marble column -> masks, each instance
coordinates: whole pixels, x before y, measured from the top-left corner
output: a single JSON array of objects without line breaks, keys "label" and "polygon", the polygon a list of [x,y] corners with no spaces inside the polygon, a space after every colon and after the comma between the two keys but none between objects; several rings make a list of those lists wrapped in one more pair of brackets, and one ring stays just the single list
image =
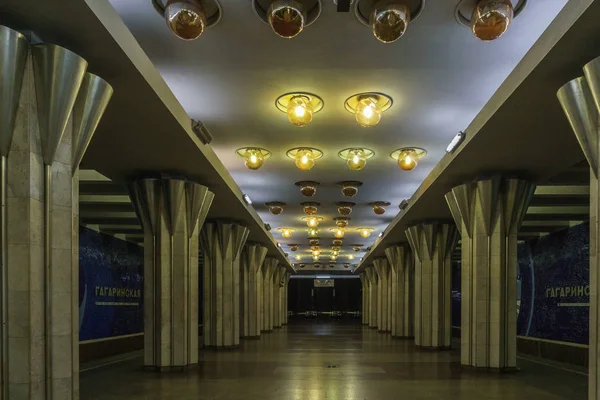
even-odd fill
[{"label": "marble column", "polygon": [[361,291],[362,302],[361,311],[361,317],[362,317],[361,321],[362,325],[368,325],[368,317],[369,319],[368,310],[368,280],[367,276],[365,272],[361,272],[359,275],[361,282],[362,286]]},{"label": "marble column", "polygon": [[277,259],[269,257],[265,259],[262,267],[263,283],[263,317],[262,332],[272,332],[273,328],[273,276],[279,263]]},{"label": "marble column", "polygon": [[241,275],[240,279],[242,292],[240,304],[241,327],[240,334],[242,338],[259,338],[262,324],[262,286],[263,282],[262,273],[262,267],[267,251],[267,247],[255,244],[244,246],[241,259],[241,264],[240,269]]},{"label": "marble column", "polygon": [[281,295],[282,289],[281,282],[285,268],[279,265],[275,270],[272,283],[273,287],[273,301],[272,299],[273,307],[273,326],[276,330],[281,328],[281,305],[282,307]]},{"label": "marble column", "polygon": [[241,252],[249,233],[248,228],[232,223],[219,222],[206,223],[200,234],[200,238],[204,259],[204,297],[203,302],[204,318],[204,347],[225,348],[237,347],[239,345],[240,329],[239,323],[240,303],[240,260]]},{"label": "marble column", "polygon": [[[0,337],[0,398],[13,400],[30,399],[79,399],[78,236],[78,187],[75,183],[78,165],[86,149],[82,135],[91,138],[112,94],[112,88],[100,78],[86,72],[87,62],[69,50],[50,44],[41,44],[30,47],[24,35],[0,25],[0,144],[1,194],[0,235],[2,264],[0,283],[1,326]],[[101,102],[86,96],[90,84],[98,84]],[[89,121],[93,126],[81,127],[81,120]]]},{"label": "marble column", "polygon": [[380,333],[391,332],[390,315],[391,308],[387,306],[391,305],[389,289],[390,279],[390,268],[386,258],[379,258],[374,260],[374,268],[377,274],[378,278],[377,305],[377,325]]},{"label": "marble column", "polygon": [[373,266],[369,266],[365,268],[365,273],[367,274],[369,285],[368,295],[369,297],[368,301],[369,305],[369,317],[368,324],[369,328],[373,329],[377,329],[378,326],[377,315],[378,304],[377,299],[378,298],[377,293],[378,286],[377,279],[378,281],[377,274]]},{"label": "marble column", "polygon": [[445,196],[461,235],[461,364],[469,367],[500,369],[516,368],[517,304],[517,233],[535,190],[535,185],[522,180],[495,177],[459,185]]},{"label": "marble column", "polygon": [[598,293],[600,285],[600,236],[600,162],[599,139],[600,105],[600,59],[596,58],[583,67],[584,76],[579,77],[566,83],[557,93],[558,99],[579,143],[583,153],[590,167],[590,216],[589,223],[590,227],[589,238],[590,277],[589,340],[588,399],[600,399],[600,297]]},{"label": "marble column", "polygon": [[422,347],[436,349],[450,348],[451,342],[451,256],[458,238],[458,232],[455,224],[427,223],[409,227],[405,232],[415,256],[415,345]]},{"label": "marble column", "polygon": [[163,177],[140,179],[130,183],[129,188],[132,203],[144,230],[144,366],[160,371],[185,368],[198,363],[198,237],[214,196],[207,188],[196,183]]},{"label": "marble column", "polygon": [[391,332],[393,337],[402,338],[414,338],[414,265],[412,260],[412,256],[409,245],[405,244],[386,248],[385,253],[391,268],[390,280],[392,283],[391,293],[392,303],[392,309]]}]

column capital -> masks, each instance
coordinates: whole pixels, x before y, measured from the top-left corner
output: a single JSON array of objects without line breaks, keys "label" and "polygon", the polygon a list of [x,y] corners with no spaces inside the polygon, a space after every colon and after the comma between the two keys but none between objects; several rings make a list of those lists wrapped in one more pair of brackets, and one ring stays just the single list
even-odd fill
[{"label": "column capital", "polygon": [[380,257],[373,260],[374,265],[373,266],[380,280],[385,279],[389,277],[390,270],[387,258],[383,257]]},{"label": "column capital", "polygon": [[404,266],[408,260],[410,256],[410,247],[408,243],[404,243],[393,246],[391,246],[385,249],[385,253],[390,266],[394,271],[398,271],[398,269],[401,265]]},{"label": "column capital", "polygon": [[240,225],[233,223],[229,223],[218,221],[205,223],[200,235],[200,243],[202,248],[206,255],[212,258],[218,255],[224,257],[228,252],[227,250],[231,245],[232,249],[233,260],[237,260],[240,255],[242,249],[249,234],[249,229]]},{"label": "column capital", "polygon": [[454,224],[438,222],[432,222],[415,225],[408,228],[405,232],[411,247],[416,257],[421,261],[426,259],[430,260],[434,257],[436,253],[442,258],[448,258],[452,253],[458,239],[458,230]]},{"label": "column capital", "polygon": [[257,273],[263,264],[266,255],[268,250],[267,247],[257,244],[247,244],[243,247],[242,256],[242,263],[248,272]]}]

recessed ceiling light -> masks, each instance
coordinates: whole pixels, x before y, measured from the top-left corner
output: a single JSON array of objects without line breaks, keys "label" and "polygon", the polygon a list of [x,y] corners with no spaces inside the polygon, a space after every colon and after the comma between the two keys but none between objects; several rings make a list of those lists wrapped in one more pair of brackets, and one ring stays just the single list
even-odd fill
[{"label": "recessed ceiling light", "polygon": [[382,201],[376,201],[368,204],[372,206],[373,212],[377,215],[382,215],[385,213],[386,209],[391,203]]},{"label": "recessed ceiling light", "polygon": [[318,212],[318,208],[321,204],[317,202],[302,202],[304,203],[300,203],[300,204],[303,208],[304,213],[307,215],[314,215]]},{"label": "recessed ceiling light", "polygon": [[351,214],[352,212],[352,208],[357,204],[353,202],[337,202],[334,204],[338,207],[337,208],[338,213],[342,216],[347,216]]},{"label": "recessed ceiling light", "polygon": [[315,161],[323,157],[323,152],[319,150],[314,148],[304,147],[297,147],[299,148],[294,148],[287,151],[286,154],[289,158],[293,159],[297,168],[304,171],[307,171],[313,168],[315,164]]},{"label": "recessed ceiling light", "polygon": [[373,92],[366,92],[353,95],[346,100],[344,105],[346,110],[354,114],[357,122],[364,127],[371,127],[377,125],[381,119],[382,114],[392,106],[393,102],[391,97],[383,93]]},{"label": "recessed ceiling light", "polygon": [[307,217],[303,217],[302,220],[304,220],[309,228],[316,228],[323,219],[322,217],[316,216],[309,216]]},{"label": "recessed ceiling light", "polygon": [[408,148],[401,148],[394,151],[390,154],[390,158],[397,160],[399,167],[404,170],[407,171],[413,170],[417,166],[420,159],[424,157],[427,153],[427,151],[421,148],[413,147]]},{"label": "recessed ceiling light", "polygon": [[263,165],[265,160],[271,156],[271,152],[265,149],[260,148],[256,147],[244,147],[236,150],[236,154],[240,157],[244,159],[244,163],[247,168],[253,170],[257,170]]},{"label": "recessed ceiling light", "polygon": [[463,141],[465,137],[465,133],[461,131],[455,135],[449,145],[447,146],[446,151],[448,153],[452,153]]},{"label": "recessed ceiling light", "polygon": [[250,198],[247,194],[243,194],[243,198],[245,202],[249,205],[252,205],[252,202]]},{"label": "recessed ceiling light", "polygon": [[[222,13],[221,6],[218,1],[214,0],[152,0],[152,4],[159,15],[164,18],[169,29],[179,38],[187,41],[196,39],[203,34],[206,28],[214,25],[220,20]],[[207,15],[207,10],[211,12]]]},{"label": "recessed ceiling light", "polygon": [[347,227],[351,218],[347,217],[335,217],[333,219],[338,227],[343,228]]},{"label": "recessed ceiling light", "polygon": [[470,28],[474,36],[483,41],[492,41],[501,37],[509,28],[513,20],[523,11],[529,0],[463,0],[459,1],[455,9],[455,17],[458,22],[465,26]]},{"label": "recessed ceiling light", "polygon": [[320,182],[312,181],[300,181],[295,183],[296,186],[300,187],[300,191],[304,197],[311,197],[315,195],[317,191],[317,186],[321,185],[321,183]]},{"label": "recessed ceiling light", "polygon": [[362,170],[366,165],[367,160],[373,157],[375,154],[373,150],[365,148],[347,148],[338,152],[338,156],[342,159],[346,161],[348,168],[355,171]]},{"label": "recessed ceiling light", "polygon": [[283,227],[282,228],[278,228],[278,231],[280,231],[282,235],[282,237],[286,238],[290,238],[295,230],[291,228]]},{"label": "recessed ceiling light", "polygon": [[265,203],[265,206],[267,206],[272,215],[278,215],[282,213],[286,205],[287,204],[283,202],[279,202],[275,201],[276,202],[269,202]]},{"label": "recessed ceiling light", "polygon": [[357,228],[357,230],[362,237],[367,238],[369,237],[374,230],[373,228],[369,228],[363,227],[361,228]]},{"label": "recessed ceiling light", "polygon": [[410,21],[410,13],[409,9],[405,4],[391,3],[387,1],[379,1],[376,5],[370,17],[370,21],[373,34],[380,42],[387,43],[391,43],[403,36],[407,29]]},{"label": "recessed ceiling light", "polygon": [[342,194],[347,197],[352,197],[356,195],[358,193],[359,189],[358,189],[363,183],[359,181],[344,181],[336,183],[342,187]]},{"label": "recessed ceiling light", "polygon": [[305,92],[297,92],[293,93],[286,93],[277,98],[275,105],[281,111],[285,113],[292,124],[299,127],[303,127],[312,121],[314,115],[323,109],[324,103],[320,97],[314,94]]}]

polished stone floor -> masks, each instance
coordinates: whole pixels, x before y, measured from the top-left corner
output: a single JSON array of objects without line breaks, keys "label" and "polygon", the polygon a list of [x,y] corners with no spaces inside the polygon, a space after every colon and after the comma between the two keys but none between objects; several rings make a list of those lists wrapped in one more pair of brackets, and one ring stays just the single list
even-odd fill
[{"label": "polished stone floor", "polygon": [[261,340],[244,340],[238,350],[202,350],[199,368],[187,372],[161,374],[143,371],[140,357],[81,373],[81,400],[186,400],[197,399],[242,400],[333,400],[488,399],[550,400],[559,399],[586,399],[587,378],[582,375],[520,359],[521,372],[512,374],[498,374],[464,371],[460,369],[458,351],[431,352],[417,349],[410,341],[392,340],[389,334],[382,334],[356,324],[321,322],[302,322],[261,336]]}]

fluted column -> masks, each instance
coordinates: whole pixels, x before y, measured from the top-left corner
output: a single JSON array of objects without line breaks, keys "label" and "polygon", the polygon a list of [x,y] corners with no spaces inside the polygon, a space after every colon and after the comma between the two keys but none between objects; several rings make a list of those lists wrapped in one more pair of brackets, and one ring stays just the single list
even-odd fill
[{"label": "fluted column", "polygon": [[451,256],[458,237],[458,231],[454,224],[428,223],[410,227],[405,231],[415,257],[415,344],[422,347],[433,348],[449,348],[451,344]]},{"label": "fluted column", "polygon": [[391,269],[390,279],[392,283],[391,293],[392,303],[392,315],[391,328],[393,337],[404,338],[414,338],[414,333],[413,329],[414,321],[414,266],[409,245],[399,245],[390,247],[385,250]]},{"label": "fluted column", "polygon": [[369,299],[369,317],[368,324],[369,328],[373,329],[377,329],[378,326],[377,315],[378,304],[377,299],[378,298],[377,293],[378,286],[377,279],[378,281],[377,274],[373,266],[369,266],[365,268],[365,273],[367,274],[369,285],[369,289],[368,293]]},{"label": "fluted column", "polygon": [[240,255],[249,233],[248,229],[237,224],[220,222],[206,223],[201,232],[201,242],[204,259],[204,298],[203,302],[204,318],[204,345],[208,347],[223,348],[239,346],[240,328],[239,308],[240,304]]},{"label": "fluted column", "polygon": [[589,219],[590,231],[589,235],[590,281],[589,335],[588,398],[596,400],[600,398],[600,297],[598,293],[600,285],[600,188],[599,139],[600,81],[600,59],[596,58],[584,66],[583,71],[585,75],[567,82],[558,92],[557,96],[590,167],[590,212]]},{"label": "fluted column", "polygon": [[134,181],[129,187],[132,203],[144,230],[144,361],[146,366],[160,370],[184,367],[197,364],[198,350],[198,237],[214,196],[205,186],[178,179],[161,178],[163,179],[150,178]]},{"label": "fluted column", "polygon": [[282,300],[281,297],[282,290],[282,286],[281,282],[283,277],[283,273],[285,272],[285,268],[279,265],[275,270],[273,277],[273,327],[277,329],[281,328],[281,324],[282,320],[281,315]]},{"label": "fluted column", "polygon": [[273,276],[278,266],[278,259],[269,257],[264,260],[262,269],[263,277],[263,319],[262,332],[272,332],[273,328]]},{"label": "fluted column", "polygon": [[368,280],[367,276],[365,272],[361,272],[359,275],[361,282],[362,286],[362,290],[361,292],[362,296],[361,317],[362,317],[361,321],[362,325],[368,325],[368,317],[369,319],[368,310]]},{"label": "fluted column", "polygon": [[290,272],[286,271],[284,274],[283,282],[282,295],[282,305],[281,309],[282,317],[282,325],[287,325],[288,323],[288,295],[289,281],[291,276]]},{"label": "fluted column", "polygon": [[497,369],[516,368],[517,304],[517,272],[518,268],[517,247],[517,233],[535,190],[535,185],[521,180],[496,177],[457,186],[445,196],[461,234],[461,253],[462,257],[461,280],[461,364],[466,366]]},{"label": "fluted column", "polygon": [[262,319],[262,286],[263,282],[262,273],[262,267],[267,251],[266,247],[254,244],[244,246],[241,259],[241,274],[242,294],[240,297],[240,317],[241,315],[240,333],[242,338],[259,338],[261,329]]},{"label": "fluted column", "polygon": [[391,306],[391,300],[389,291],[390,285],[390,268],[387,259],[383,258],[374,259],[374,268],[377,274],[378,278],[377,305],[377,324],[379,332],[391,332],[390,316],[391,312],[390,304]]}]

